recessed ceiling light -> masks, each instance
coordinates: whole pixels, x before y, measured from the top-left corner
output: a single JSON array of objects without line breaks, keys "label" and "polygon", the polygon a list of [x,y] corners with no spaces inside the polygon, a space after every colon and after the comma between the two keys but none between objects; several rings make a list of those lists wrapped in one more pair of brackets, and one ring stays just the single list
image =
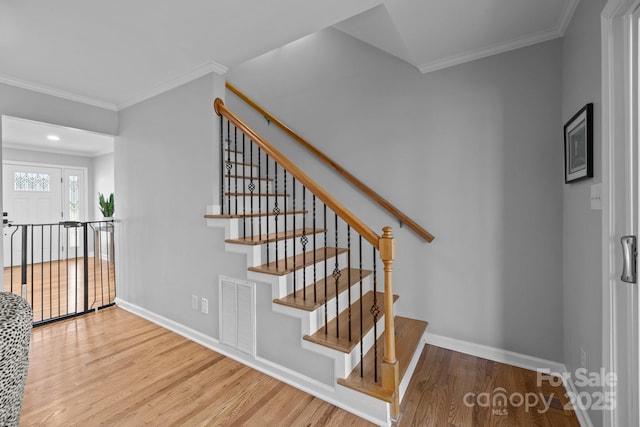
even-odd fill
[{"label": "recessed ceiling light", "polygon": [[60,139],[60,137],[56,135],[47,135],[47,139],[48,139],[52,141],[59,141]]}]

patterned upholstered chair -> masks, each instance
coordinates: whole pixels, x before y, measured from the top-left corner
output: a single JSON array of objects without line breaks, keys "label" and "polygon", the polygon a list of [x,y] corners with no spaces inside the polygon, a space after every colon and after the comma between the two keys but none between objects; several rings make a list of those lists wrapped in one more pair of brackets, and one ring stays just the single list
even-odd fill
[{"label": "patterned upholstered chair", "polygon": [[0,292],[0,426],[18,426],[21,413],[28,368],[28,358],[33,316],[31,308],[23,298],[12,293]]}]

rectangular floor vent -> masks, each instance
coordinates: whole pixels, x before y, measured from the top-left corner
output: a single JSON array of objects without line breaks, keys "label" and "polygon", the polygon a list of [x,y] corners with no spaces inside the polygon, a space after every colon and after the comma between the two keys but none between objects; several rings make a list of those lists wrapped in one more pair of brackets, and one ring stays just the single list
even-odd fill
[{"label": "rectangular floor vent", "polygon": [[256,338],[255,333],[255,323],[256,319],[255,306],[255,283],[247,282],[242,280],[219,276],[219,287],[220,339],[221,343],[237,349],[243,352],[255,357]]}]

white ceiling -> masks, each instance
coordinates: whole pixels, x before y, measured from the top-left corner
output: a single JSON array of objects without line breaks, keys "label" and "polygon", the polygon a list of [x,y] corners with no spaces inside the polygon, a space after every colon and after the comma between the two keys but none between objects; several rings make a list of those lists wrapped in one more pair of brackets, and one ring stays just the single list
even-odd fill
[{"label": "white ceiling", "polygon": [[497,53],[562,36],[579,0],[268,0],[114,0],[106,1],[68,0],[0,0],[0,82],[36,90],[115,110],[121,109],[192,79],[213,71],[222,74],[234,66],[305,36],[331,26],[403,59],[423,72],[431,71]]},{"label": "white ceiling", "polygon": [[[41,151],[89,157],[93,157],[113,152],[114,144],[114,137],[82,130],[34,121],[6,116],[2,116],[2,148],[15,148],[34,151]],[[46,137],[56,136],[60,139],[54,142]]]}]

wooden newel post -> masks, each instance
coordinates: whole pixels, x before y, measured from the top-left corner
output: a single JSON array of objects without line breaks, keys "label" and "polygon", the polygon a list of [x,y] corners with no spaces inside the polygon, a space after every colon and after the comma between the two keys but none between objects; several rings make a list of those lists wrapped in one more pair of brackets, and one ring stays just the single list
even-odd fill
[{"label": "wooden newel post", "polygon": [[394,304],[392,274],[392,266],[396,251],[395,240],[392,234],[392,228],[387,226],[383,228],[383,233],[379,241],[379,246],[380,256],[384,266],[384,297],[385,319],[385,328],[384,335],[385,339],[384,356],[382,366],[382,388],[392,393],[393,397],[391,404],[391,419],[397,419],[399,412],[399,368],[396,356],[396,347],[393,304]]}]

